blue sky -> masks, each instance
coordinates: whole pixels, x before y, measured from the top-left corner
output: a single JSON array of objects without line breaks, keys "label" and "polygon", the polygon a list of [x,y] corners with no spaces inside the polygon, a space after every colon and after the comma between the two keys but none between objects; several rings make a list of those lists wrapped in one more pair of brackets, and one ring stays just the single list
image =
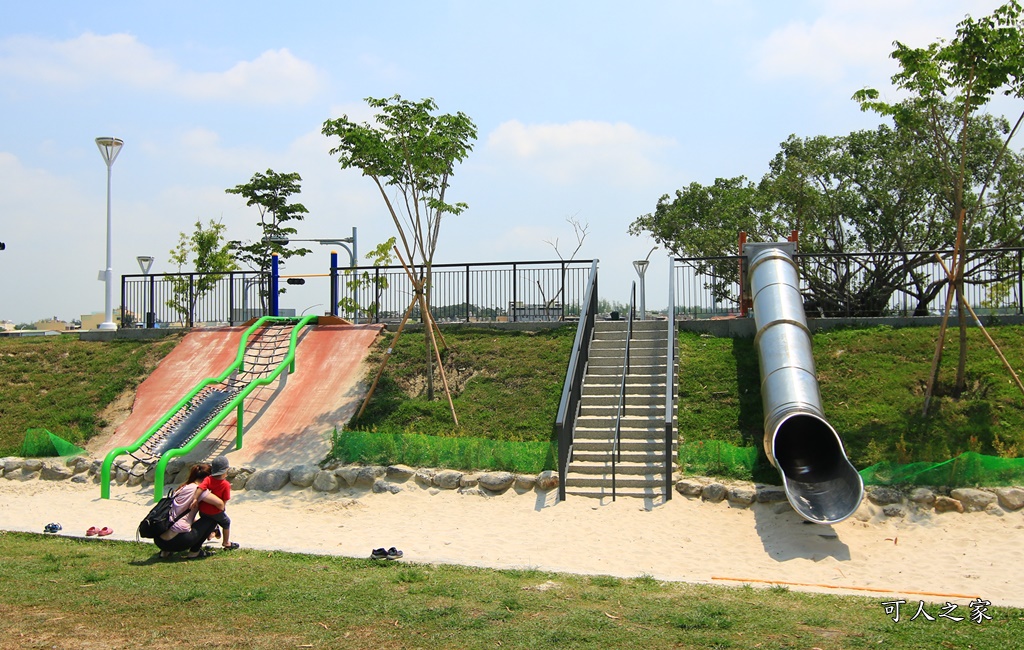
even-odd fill
[{"label": "blue sky", "polygon": [[[258,214],[224,189],[247,181],[255,171],[298,172],[303,178],[300,200],[309,210],[300,238],[346,237],[357,226],[362,253],[391,236],[394,228],[374,186],[356,171],[340,171],[320,130],[323,120],[343,115],[370,120],[363,97],[434,98],[443,112],[466,112],[477,124],[479,137],[469,158],[457,169],[449,196],[471,207],[444,223],[436,262],[555,260],[554,240],[566,256],[576,246],[569,216],[590,225],[590,233],[577,257],[601,259],[601,295],[612,300],[627,301],[633,259],[645,257],[653,243],[625,232],[636,216],[652,211],[660,196],[690,183],[740,175],[760,179],[781,142],[789,136],[837,135],[879,124],[877,116],[861,113],[849,96],[864,85],[886,90],[895,67],[888,57],[895,39],[917,47],[951,35],[964,15],[984,16],[1000,1],[896,0],[778,1],[739,0],[618,3],[600,1],[392,2],[179,2],[172,5],[135,2],[5,2],[0,5],[0,238],[8,247],[0,255],[0,318],[22,323],[53,316],[68,320],[103,308],[103,285],[95,276],[105,265],[106,169],[93,141],[98,136],[118,136],[126,143],[113,168],[113,266],[115,275],[138,272],[136,255],[153,255],[155,272],[173,272],[167,253],[198,219],[223,221],[230,239],[256,239]],[[663,306],[668,260],[658,251],[648,275],[647,306]],[[326,285],[289,292],[282,306],[302,310],[327,301]],[[291,274],[325,272],[330,250],[314,244],[315,254],[288,262]]]}]

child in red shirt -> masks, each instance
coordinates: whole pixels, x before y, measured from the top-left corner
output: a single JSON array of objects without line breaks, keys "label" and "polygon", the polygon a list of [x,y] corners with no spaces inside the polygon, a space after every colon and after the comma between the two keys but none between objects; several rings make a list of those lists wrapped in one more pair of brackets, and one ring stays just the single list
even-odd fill
[{"label": "child in red shirt", "polygon": [[[230,484],[226,479],[226,474],[229,466],[228,459],[224,456],[220,456],[213,460],[211,468],[211,475],[205,478],[200,484],[197,493],[207,490],[224,501],[225,505],[230,498]],[[223,531],[222,544],[223,548],[227,550],[239,548],[239,544],[230,541],[230,527],[231,523],[226,511],[206,502],[200,501],[199,510],[201,518],[212,519],[218,523]]]}]

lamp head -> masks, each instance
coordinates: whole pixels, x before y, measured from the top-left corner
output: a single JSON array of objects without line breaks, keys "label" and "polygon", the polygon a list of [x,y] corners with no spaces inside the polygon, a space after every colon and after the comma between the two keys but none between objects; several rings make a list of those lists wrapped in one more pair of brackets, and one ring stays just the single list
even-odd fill
[{"label": "lamp head", "polygon": [[149,275],[148,274],[155,259],[151,256],[137,256],[137,261],[143,274]]},{"label": "lamp head", "polygon": [[108,167],[112,166],[123,145],[122,139],[111,137],[97,137],[95,141],[105,162]]}]

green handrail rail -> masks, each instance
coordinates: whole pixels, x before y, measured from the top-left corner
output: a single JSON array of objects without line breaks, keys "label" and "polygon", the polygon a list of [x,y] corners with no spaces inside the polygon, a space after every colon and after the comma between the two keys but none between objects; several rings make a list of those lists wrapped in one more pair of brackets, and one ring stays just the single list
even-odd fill
[{"label": "green handrail rail", "polygon": [[[292,329],[288,353],[275,370],[270,375],[253,380],[237,395],[224,406],[221,410],[186,446],[169,450],[162,455],[156,466],[154,477],[154,501],[163,493],[164,474],[168,461],[173,458],[186,455],[216,427],[225,418],[232,408],[237,409],[236,439],[236,450],[242,447],[242,411],[245,398],[256,388],[274,381],[287,365],[293,373],[295,369],[294,359],[298,333],[311,322],[315,322],[318,318],[315,314],[301,318]],[[101,498],[109,499],[111,466],[118,455],[136,452],[179,411],[204,388],[212,384],[224,382],[236,369],[241,369],[249,337],[253,332],[269,322],[285,322],[296,321],[291,317],[279,317],[267,316],[261,318],[246,330],[241,339],[235,361],[219,376],[203,380],[133,444],[113,449],[105,457],[101,471]]]}]

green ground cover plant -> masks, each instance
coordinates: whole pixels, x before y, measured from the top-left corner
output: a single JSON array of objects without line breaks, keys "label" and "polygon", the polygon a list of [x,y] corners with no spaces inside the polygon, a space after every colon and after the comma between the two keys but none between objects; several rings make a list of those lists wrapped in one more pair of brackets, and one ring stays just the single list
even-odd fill
[{"label": "green ground cover plant", "polygon": [[75,334],[50,337],[0,338],[0,447],[0,456],[17,455],[29,428],[44,428],[72,443],[80,445],[98,433],[105,424],[99,414],[125,390],[137,386],[180,339],[173,337],[152,341],[117,341],[102,343],[80,341]]},{"label": "green ground cover plant", "polygon": [[[20,648],[283,648],[553,648],[758,648],[772,650],[815,647],[824,650],[868,648],[1017,648],[1024,629],[1024,610],[991,606],[982,622],[910,619],[919,602],[904,604],[900,621],[895,623],[882,604],[890,597],[846,597],[798,593],[781,586],[769,588],[735,587],[665,583],[644,575],[628,578],[558,574],[532,570],[496,570],[245,550],[196,561],[159,561],[154,545],[18,533],[0,533],[0,612],[4,642]],[[964,602],[956,612],[965,615],[969,611]],[[930,604],[933,617],[941,606]]]}]

